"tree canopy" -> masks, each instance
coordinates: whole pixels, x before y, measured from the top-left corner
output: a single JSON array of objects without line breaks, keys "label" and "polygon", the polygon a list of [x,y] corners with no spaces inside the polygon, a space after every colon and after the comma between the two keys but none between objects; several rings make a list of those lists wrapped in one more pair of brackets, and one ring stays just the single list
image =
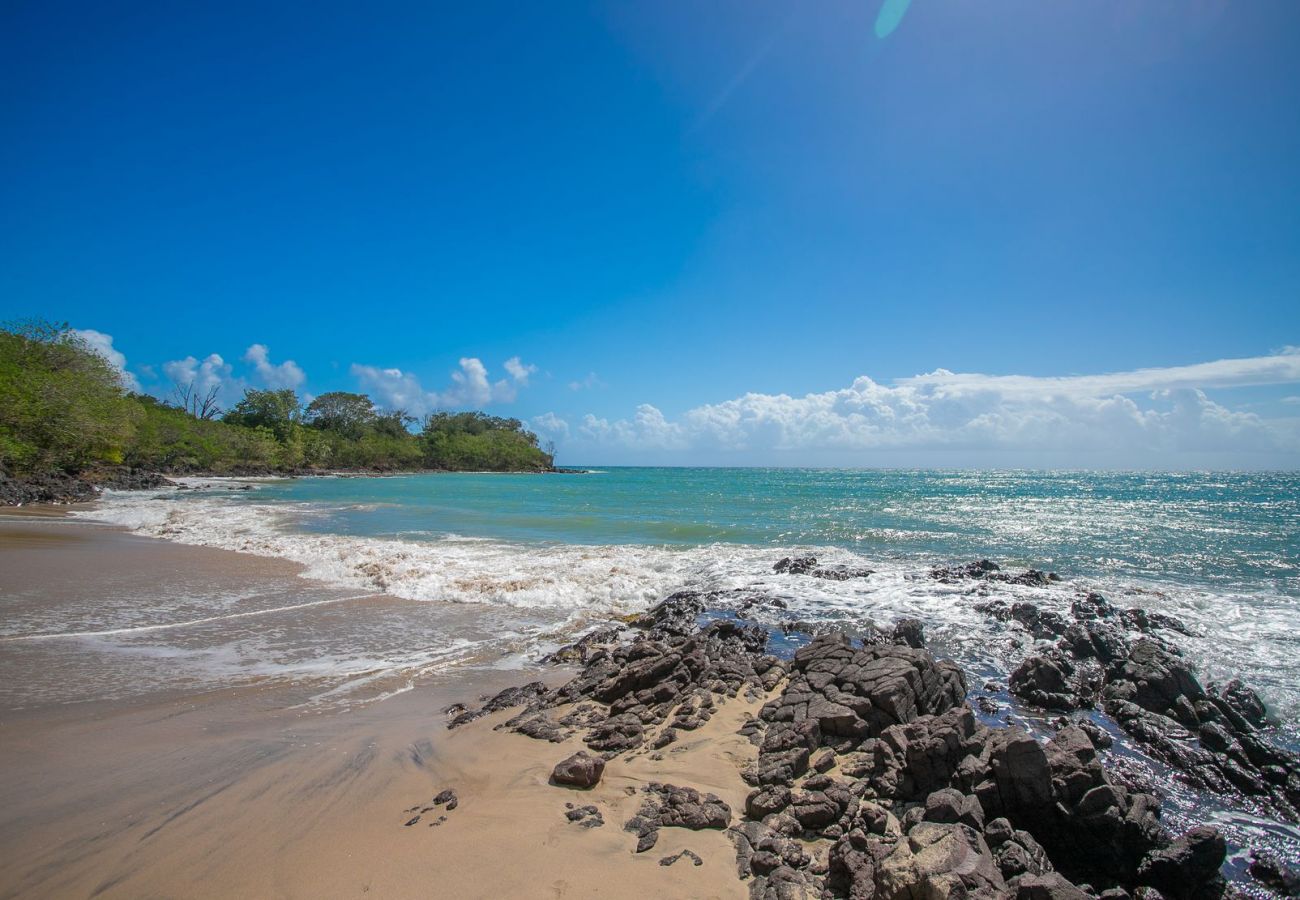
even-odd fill
[{"label": "tree canopy", "polygon": [[263,390],[249,389],[235,406],[222,417],[225,423],[254,428],[267,428],[283,441],[291,437],[295,428],[302,418],[302,410],[296,394],[293,390]]},{"label": "tree canopy", "polygon": [[372,401],[367,395],[338,391],[323,393],[307,406],[304,417],[306,423],[321,429],[352,437],[358,437],[369,427],[373,426],[379,415]]},{"label": "tree canopy", "polygon": [[382,411],[364,394],[329,391],[304,407],[294,390],[250,390],[218,421],[178,396],[170,403],[150,396],[127,393],[116,368],[66,326],[34,321],[0,326],[0,469],[17,475],[61,471],[74,473],[101,465],[124,464],[170,472],[289,471],[318,469],[539,471],[551,468],[553,460],[520,421],[475,412],[437,413],[426,417],[418,435],[410,431],[414,419],[402,410]]}]

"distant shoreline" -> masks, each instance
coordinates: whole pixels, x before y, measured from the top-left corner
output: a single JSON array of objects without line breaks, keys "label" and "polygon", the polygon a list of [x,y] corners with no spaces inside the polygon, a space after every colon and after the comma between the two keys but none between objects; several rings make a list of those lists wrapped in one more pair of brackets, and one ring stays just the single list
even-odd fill
[{"label": "distant shoreline", "polygon": [[374,478],[416,475],[574,475],[589,474],[589,470],[565,467],[553,467],[548,469],[491,470],[463,469],[422,469],[400,470],[349,469],[275,471],[258,469],[214,471],[157,471],[125,468],[79,474],[54,473],[16,478],[0,472],[0,508],[41,504],[62,505],[95,501],[103,490],[152,490],[173,485],[176,478],[239,479],[286,479],[320,477],[353,478]]}]

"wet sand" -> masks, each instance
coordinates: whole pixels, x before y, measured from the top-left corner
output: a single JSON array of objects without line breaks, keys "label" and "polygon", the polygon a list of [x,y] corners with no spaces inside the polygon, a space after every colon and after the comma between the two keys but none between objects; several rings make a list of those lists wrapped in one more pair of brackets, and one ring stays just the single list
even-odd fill
[{"label": "wet sand", "polygon": [[[748,705],[732,700],[710,723],[655,760],[646,755],[612,761],[596,790],[583,792],[547,784],[551,768],[581,743],[551,744],[491,728],[510,714],[499,713],[449,733],[441,709],[519,682],[523,673],[470,664],[437,671],[397,696],[353,706],[302,705],[302,687],[276,678],[217,689],[201,685],[112,699],[12,704],[0,712],[0,897],[741,897],[747,894],[736,876],[734,850],[723,833],[665,829],[654,851],[636,856],[633,837],[620,829],[642,800],[635,790],[650,779],[713,791],[739,810],[747,791],[738,770],[755,749],[735,732]],[[136,578],[143,586],[178,572],[193,577],[292,578],[296,568],[286,563],[132,537],[118,531],[23,514],[0,521],[0,613],[6,621],[20,606],[66,599],[69,580],[122,591]],[[72,664],[61,657],[16,653],[13,641],[0,644],[0,666],[6,679],[50,677],[29,667]],[[607,824],[587,829],[565,820],[565,803],[598,805]],[[412,814],[447,786],[456,789],[460,805],[449,813],[436,808],[408,827]],[[705,861],[661,866],[658,860],[688,847]]]}]

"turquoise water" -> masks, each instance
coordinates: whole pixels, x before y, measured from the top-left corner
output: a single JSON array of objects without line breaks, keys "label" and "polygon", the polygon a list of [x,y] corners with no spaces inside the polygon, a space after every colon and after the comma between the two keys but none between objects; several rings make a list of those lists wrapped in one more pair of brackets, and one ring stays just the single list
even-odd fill
[{"label": "turquoise water", "polygon": [[256,494],[256,502],[317,504],[321,511],[303,526],[317,532],[419,539],[453,534],[510,541],[583,544],[696,545],[719,543],[782,547],[838,547],[863,555],[953,560],[985,557],[1077,575],[1108,576],[1254,590],[1265,588],[1300,597],[1300,474],[1146,474],[669,468],[609,468],[594,474],[559,476],[465,474],[295,480],[269,484]]},{"label": "turquoise water", "polygon": [[[92,515],[152,536],[300,562],[305,576],[330,586],[407,601],[399,620],[379,622],[363,609],[332,617],[322,641],[353,633],[357,665],[378,666],[442,651],[461,636],[446,618],[447,604],[489,610],[518,635],[517,652],[536,656],[552,641],[615,616],[641,610],[677,589],[757,590],[780,600],[768,617],[887,627],[905,615],[923,619],[932,646],[983,676],[1002,677],[1010,657],[1007,635],[976,608],[982,599],[1027,600],[1064,613],[1079,593],[1098,589],[1120,605],[1146,607],[1181,618],[1194,634],[1182,641],[1204,680],[1245,676],[1291,724],[1300,719],[1300,683],[1293,661],[1300,657],[1300,474],[1198,474],[643,468],[612,468],[571,475],[426,474],[378,478],[329,477],[258,481],[195,480],[188,490],[111,494]],[[932,565],[982,559],[1058,572],[1063,581],[1045,587],[973,583],[945,584],[928,577]],[[871,567],[874,575],[842,582],[773,573],[774,562],[792,552],[815,553],[824,563]],[[141,611],[125,603],[117,627],[182,620],[182,610],[164,606]],[[313,659],[315,637],[294,645],[295,658]],[[185,600],[185,617],[205,604],[202,596]]]}]

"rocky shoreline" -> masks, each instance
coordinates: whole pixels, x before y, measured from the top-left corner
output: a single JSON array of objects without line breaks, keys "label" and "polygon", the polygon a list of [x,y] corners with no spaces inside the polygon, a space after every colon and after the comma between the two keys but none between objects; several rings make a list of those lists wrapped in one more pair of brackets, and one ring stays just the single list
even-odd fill
[{"label": "rocky shoreline", "polygon": [[172,481],[160,473],[124,467],[118,467],[74,475],[63,473],[56,473],[18,478],[0,472],[0,506],[23,506],[31,504],[67,504],[95,501],[103,489],[126,490],[149,490],[172,485]]},{"label": "rocky shoreline", "polygon": [[[1221,872],[1230,847],[1217,829],[1202,825],[1174,835],[1162,821],[1161,786],[1111,748],[1122,739],[1167,764],[1178,778],[1231,804],[1295,823],[1300,802],[1300,758],[1270,740],[1267,713],[1257,694],[1238,681],[1201,686],[1170,636],[1185,630],[1178,620],[1136,609],[1119,609],[1097,593],[1079,595],[1068,617],[1027,603],[983,602],[980,612],[1026,633],[1030,647],[1010,677],[1010,694],[1052,722],[1052,733],[1039,735],[995,717],[988,691],[970,690],[967,672],[926,650],[923,623],[904,619],[889,633],[861,627],[852,634],[800,622],[757,624],[780,614],[781,599],[754,590],[675,593],[631,623],[600,628],[548,659],[578,668],[575,677],[556,688],[538,681],[501,692],[476,709],[449,709],[449,728],[460,728],[489,713],[518,709],[500,728],[556,744],[578,736],[589,750],[557,761],[552,783],[585,789],[599,782],[607,760],[663,757],[732,701],[754,706],[739,729],[757,751],[739,773],[752,789],[740,810],[691,785],[645,781],[641,806],[625,823],[629,853],[651,852],[663,828],[724,830],[736,848],[734,866],[753,898],[839,897],[860,898],[982,897],[1053,898],[1216,898],[1239,893]],[[938,580],[1046,585],[1060,578],[1035,570],[1010,573],[985,561],[930,572]],[[1250,856],[1251,893],[1296,896],[1300,886],[1284,861],[1258,851]],[[779,561],[774,571],[834,579],[870,577],[871,571],[819,567],[811,556]],[[568,820],[587,828],[604,825],[599,808],[568,804]]]},{"label": "rocky shoreline", "polygon": [[[0,471],[0,507],[36,504],[63,505],[95,501],[104,489],[121,490],[151,490],[176,485],[169,477],[288,478],[319,476],[362,477],[379,477],[408,474],[444,474],[453,471],[444,469],[396,470],[316,470],[304,469],[285,471],[262,467],[240,468],[218,472],[188,471],[159,472],[122,466],[99,469],[78,474],[56,473],[18,477]],[[585,470],[557,467],[549,470],[529,470],[512,473],[483,472],[474,474],[585,474]]]}]

